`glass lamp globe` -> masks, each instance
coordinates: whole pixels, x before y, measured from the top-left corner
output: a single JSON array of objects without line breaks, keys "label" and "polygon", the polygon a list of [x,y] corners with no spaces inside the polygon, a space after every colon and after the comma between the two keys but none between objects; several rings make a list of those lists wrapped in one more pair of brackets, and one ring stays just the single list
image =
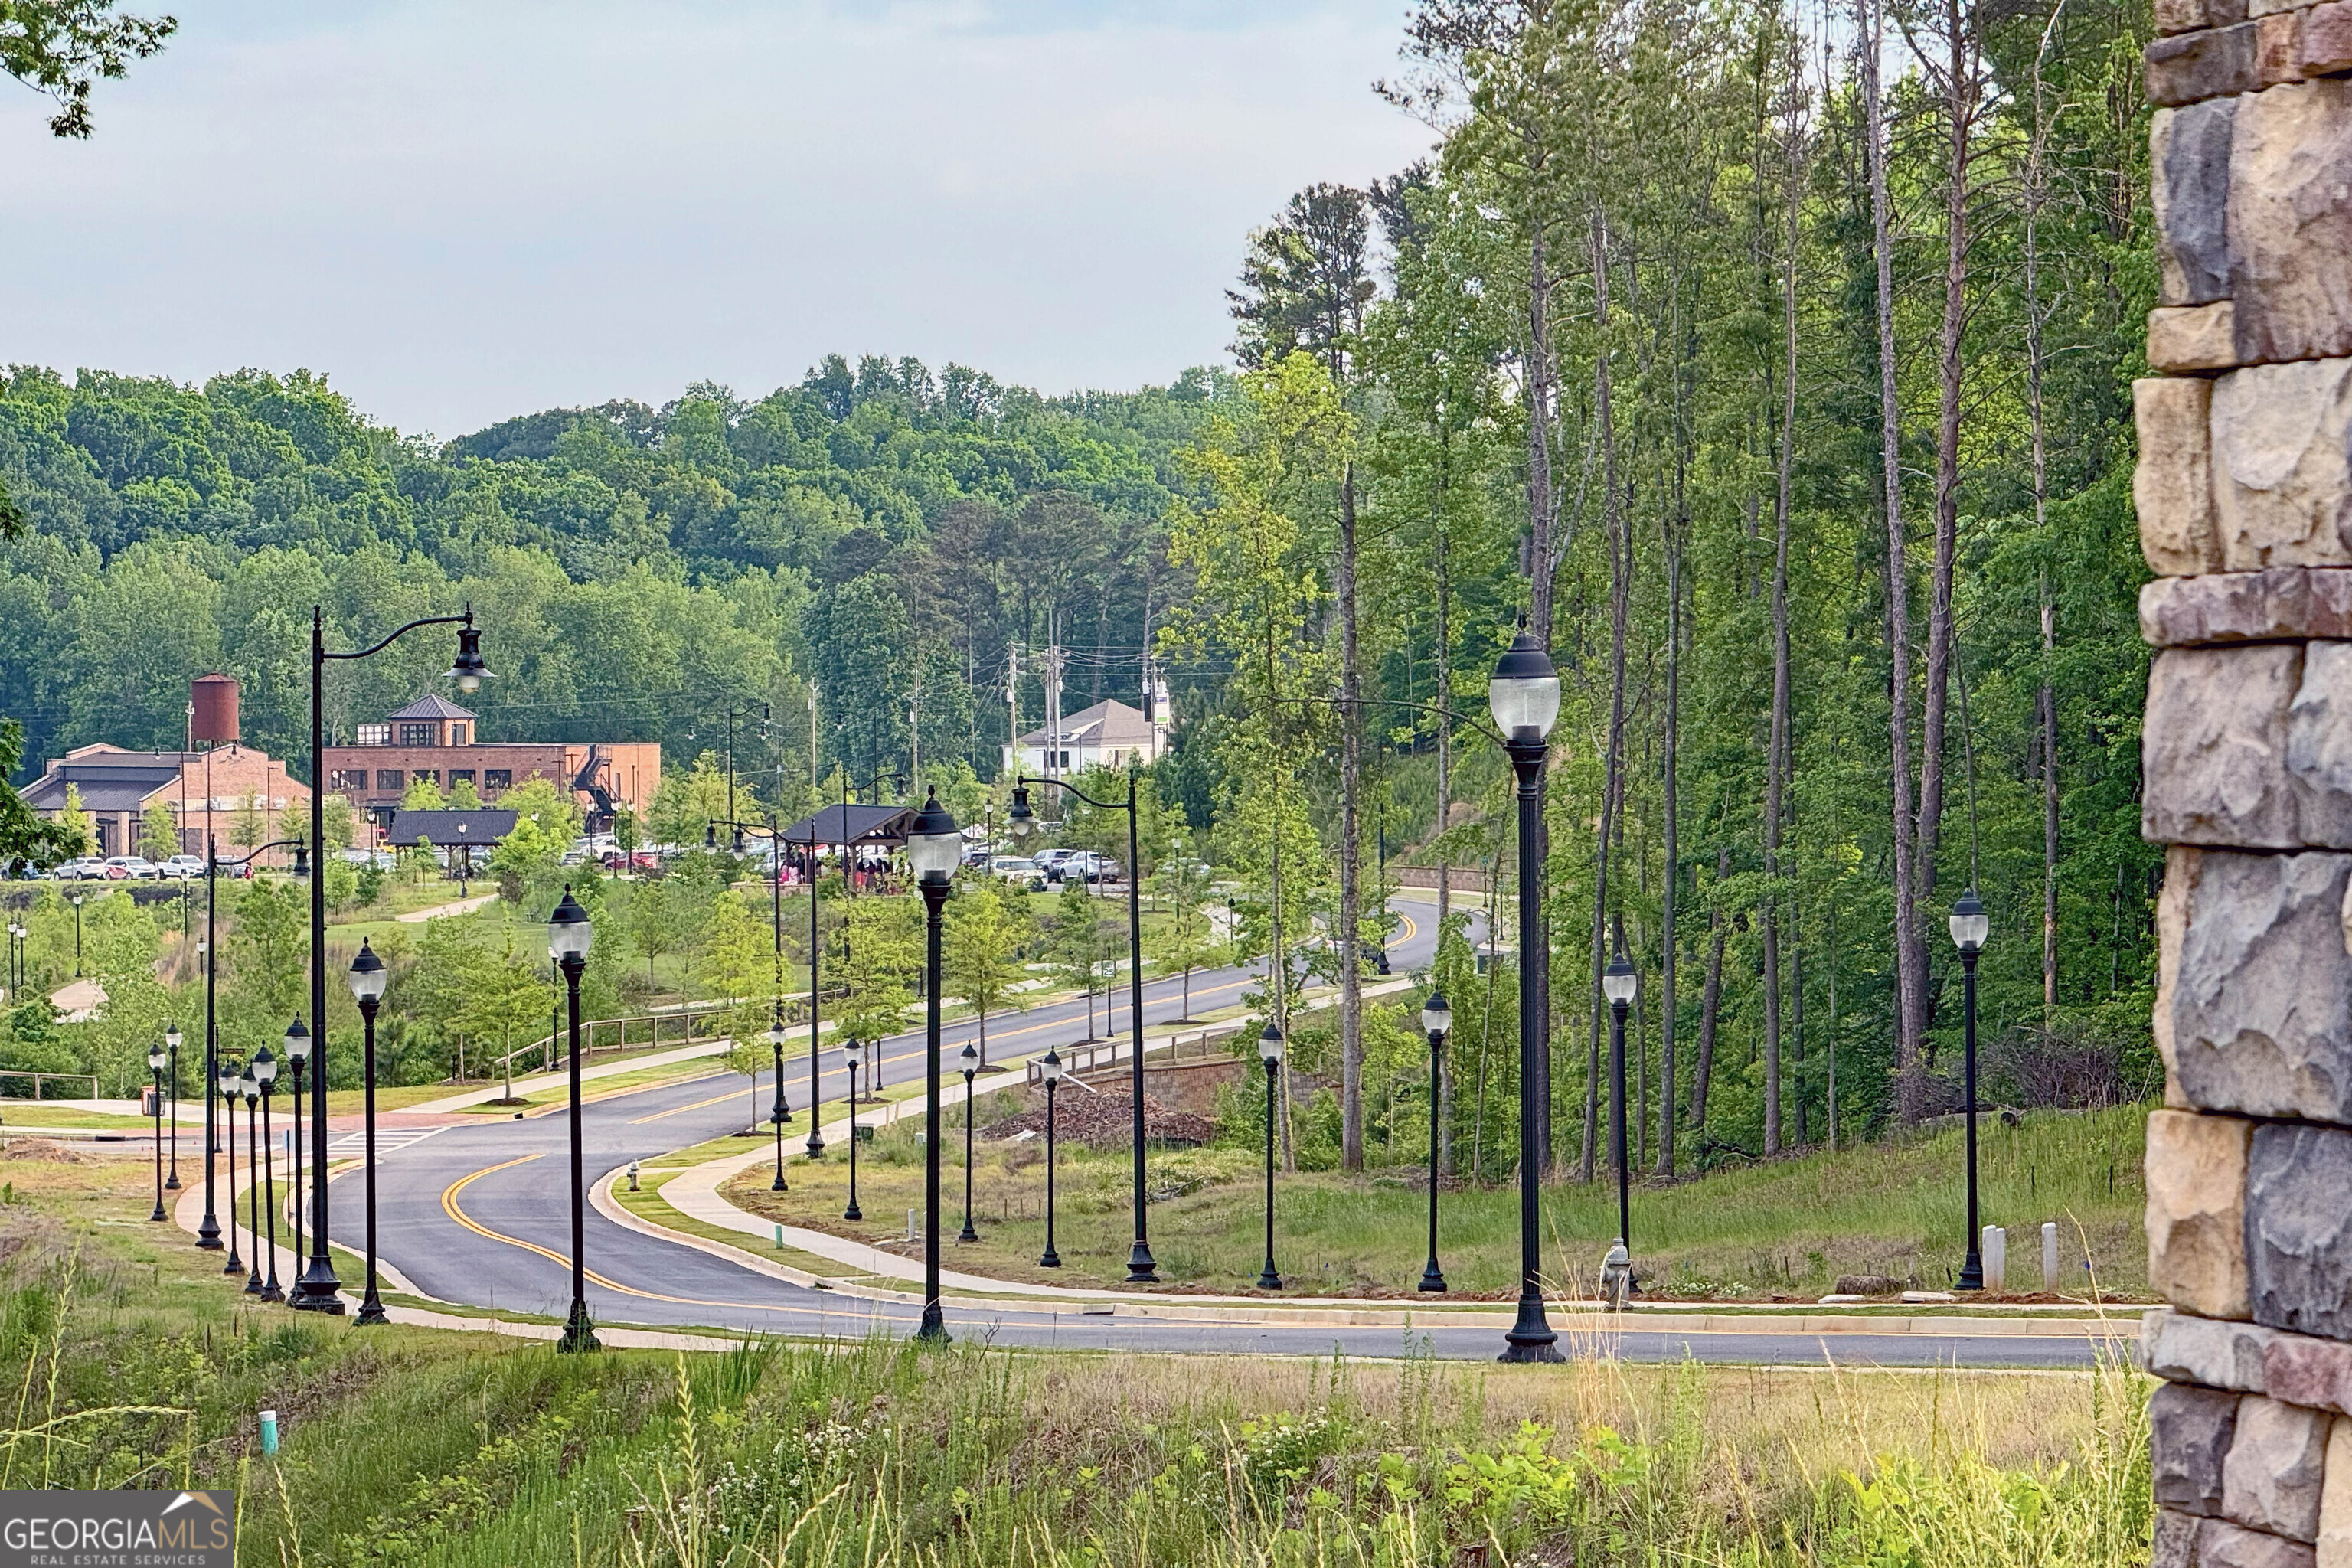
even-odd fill
[{"label": "glass lamp globe", "polygon": [[549,921],[549,951],[551,957],[559,960],[575,956],[584,960],[593,940],[593,925],[586,911],[574,899],[570,886],[566,885],[562,897]]},{"label": "glass lamp globe", "polygon": [[299,1067],[308,1061],[311,1049],[311,1038],[301,1019],[298,1016],[290,1024],[283,1037],[283,1052],[286,1061]]},{"label": "glass lamp globe", "polygon": [[1046,1083],[1056,1083],[1062,1078],[1065,1068],[1065,1065],[1055,1050],[1050,1047],[1039,1063],[1041,1075]]},{"label": "glass lamp globe", "polygon": [[1965,954],[1980,951],[1989,935],[1989,918],[1976,891],[1970,888],[1957,900],[1948,921],[1950,933],[1957,947]]},{"label": "glass lamp globe", "polygon": [[1258,1038],[1258,1049],[1263,1062],[1269,1066],[1279,1063],[1283,1054],[1285,1038],[1277,1025],[1269,1019]]},{"label": "glass lamp globe", "polygon": [[1622,954],[1611,962],[1603,972],[1602,987],[1606,998],[1612,1005],[1629,1005],[1634,997],[1637,987],[1637,974],[1633,965]]},{"label": "glass lamp globe", "polygon": [[1450,1005],[1441,992],[1433,991],[1421,1012],[1421,1023],[1424,1033],[1433,1036],[1442,1036],[1450,1032],[1452,1020]]},{"label": "glass lamp globe", "polygon": [[1533,635],[1523,627],[1497,664],[1489,684],[1490,713],[1497,729],[1513,741],[1539,742],[1546,738],[1557,718],[1560,701],[1560,684],[1553,663]]},{"label": "glass lamp globe", "polygon": [[930,790],[925,805],[915,820],[906,845],[908,860],[919,882],[935,887],[949,882],[961,860],[961,842],[960,828],[938,800],[935,787]]},{"label": "glass lamp globe", "polygon": [[382,998],[388,985],[388,971],[379,956],[373,953],[370,941],[363,939],[362,945],[348,972],[347,980],[354,998],[362,1003]]}]

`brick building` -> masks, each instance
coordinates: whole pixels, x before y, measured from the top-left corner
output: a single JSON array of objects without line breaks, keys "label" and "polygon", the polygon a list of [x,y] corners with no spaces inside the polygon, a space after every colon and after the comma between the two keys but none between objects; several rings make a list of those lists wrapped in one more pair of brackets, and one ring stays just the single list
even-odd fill
[{"label": "brick building", "polygon": [[202,855],[209,832],[224,855],[236,854],[239,825],[250,826],[257,816],[261,842],[276,837],[283,813],[308,808],[309,787],[290,777],[285,763],[242,744],[237,736],[236,684],[228,678],[210,674],[194,684],[190,703],[189,750],[170,752],[133,751],[104,742],[83,746],[48,763],[42,776],[22,792],[29,806],[50,820],[65,811],[70,794],[92,819],[98,856],[140,853],[144,812],[161,804],[174,818],[179,852]]},{"label": "brick building", "polygon": [[608,827],[619,808],[643,816],[660,783],[660,746],[656,742],[481,742],[475,713],[429,693],[382,721],[359,724],[353,744],[327,746],[322,760],[328,789],[382,823],[414,782],[429,782],[445,793],[468,783],[486,805],[532,777],[543,778],[571,792],[593,832]]}]

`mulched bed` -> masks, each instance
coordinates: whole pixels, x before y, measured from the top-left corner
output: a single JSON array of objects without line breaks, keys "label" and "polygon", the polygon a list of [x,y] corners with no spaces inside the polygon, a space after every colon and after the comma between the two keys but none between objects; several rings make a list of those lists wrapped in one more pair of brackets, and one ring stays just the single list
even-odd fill
[{"label": "mulched bed", "polygon": [[[1055,1138],[1097,1148],[1126,1148],[1132,1141],[1133,1100],[1129,1094],[1090,1093],[1082,1089],[1061,1093],[1055,1113]],[[1210,1118],[1171,1109],[1147,1095],[1143,1100],[1146,1142],[1180,1146],[1205,1144],[1215,1129]],[[1043,1105],[978,1129],[981,1138],[1002,1141],[1027,1131],[1042,1139],[1045,1126],[1045,1112]]]}]

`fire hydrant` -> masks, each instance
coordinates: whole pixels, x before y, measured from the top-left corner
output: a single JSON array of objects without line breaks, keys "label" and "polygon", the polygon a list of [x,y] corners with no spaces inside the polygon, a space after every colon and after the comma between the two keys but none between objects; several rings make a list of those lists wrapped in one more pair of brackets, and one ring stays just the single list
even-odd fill
[{"label": "fire hydrant", "polygon": [[1622,1310],[1626,1306],[1633,1282],[1630,1253],[1622,1237],[1614,1240],[1604,1259],[1601,1279],[1602,1297],[1609,1310]]}]

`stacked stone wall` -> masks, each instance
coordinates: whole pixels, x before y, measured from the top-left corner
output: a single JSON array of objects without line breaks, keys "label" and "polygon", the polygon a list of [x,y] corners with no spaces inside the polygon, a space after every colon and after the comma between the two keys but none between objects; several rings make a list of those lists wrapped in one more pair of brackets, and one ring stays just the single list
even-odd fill
[{"label": "stacked stone wall", "polygon": [[2147,1127],[2147,1224],[2151,1281],[2170,1305],[2149,1313],[2142,1342],[2147,1367],[2168,1382],[2151,1402],[2157,1568],[2352,1568],[2352,0],[2297,7],[2264,0],[2155,0],[2159,37],[2146,52],[2161,294],[2147,332],[2151,376],[2133,388],[2141,456],[2134,485],[2142,546],[2157,578],[2140,597],[2143,635],[2156,647],[2144,735],[2143,833],[2167,847],[2155,1037],[2166,1068],[2166,1103]]}]

